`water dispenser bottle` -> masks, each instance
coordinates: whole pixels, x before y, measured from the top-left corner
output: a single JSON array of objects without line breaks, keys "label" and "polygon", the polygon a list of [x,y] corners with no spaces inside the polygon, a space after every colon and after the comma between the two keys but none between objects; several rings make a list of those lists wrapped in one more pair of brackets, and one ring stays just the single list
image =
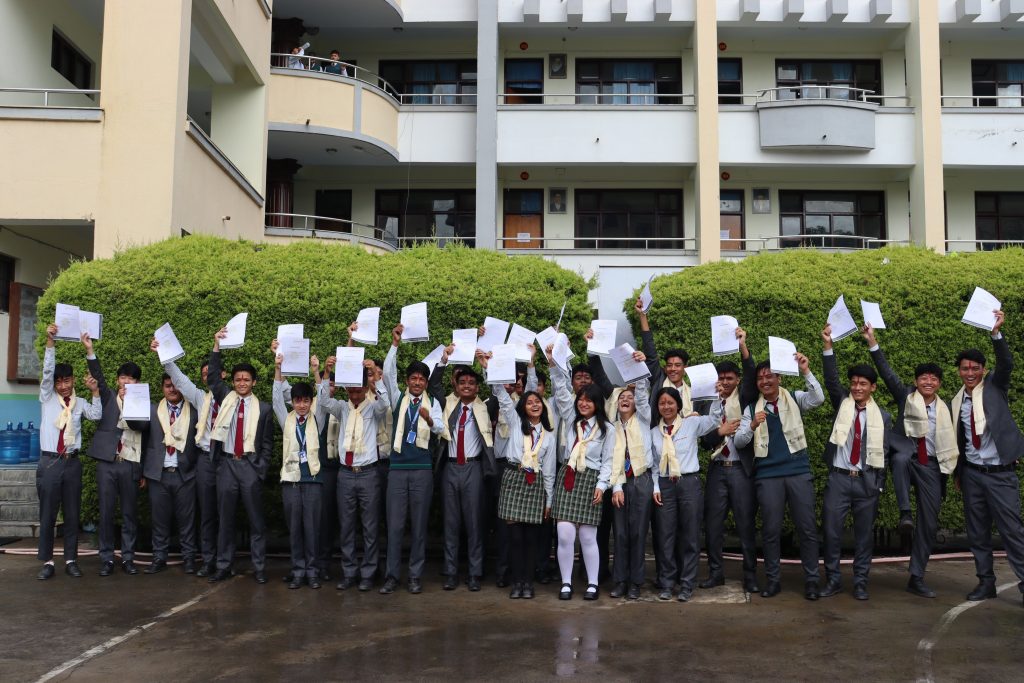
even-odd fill
[{"label": "water dispenser bottle", "polygon": [[0,465],[10,465],[17,464],[20,459],[18,449],[17,439],[12,422],[8,422],[6,430],[0,432]]},{"label": "water dispenser bottle", "polygon": [[18,462],[23,463],[29,462],[30,434],[19,421],[17,430],[15,432],[17,443]]},{"label": "water dispenser bottle", "polygon": [[29,462],[38,462],[40,455],[40,430],[34,426],[34,424],[31,420],[28,424],[29,438]]}]

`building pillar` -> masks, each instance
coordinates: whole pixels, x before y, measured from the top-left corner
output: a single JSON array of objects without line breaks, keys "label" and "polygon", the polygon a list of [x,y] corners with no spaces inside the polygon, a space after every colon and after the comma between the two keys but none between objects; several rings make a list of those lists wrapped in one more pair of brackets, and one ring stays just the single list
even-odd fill
[{"label": "building pillar", "polygon": [[497,148],[498,22],[497,2],[493,0],[478,0],[477,78],[475,191],[476,199],[476,247],[494,249],[497,242],[498,227],[497,212]]},{"label": "building pillar", "polygon": [[697,163],[695,171],[695,231],[699,262],[704,263],[718,260],[721,254],[720,207],[718,88],[717,62],[718,58],[717,17],[716,3],[697,1],[695,5],[696,11],[693,42],[695,94],[697,122]]},{"label": "building pillar", "polygon": [[291,216],[274,216],[270,214],[289,214],[294,213],[294,176],[302,166],[294,159],[287,158],[283,159],[267,159],[266,208],[266,227],[276,227],[289,228],[293,227],[293,220]]}]

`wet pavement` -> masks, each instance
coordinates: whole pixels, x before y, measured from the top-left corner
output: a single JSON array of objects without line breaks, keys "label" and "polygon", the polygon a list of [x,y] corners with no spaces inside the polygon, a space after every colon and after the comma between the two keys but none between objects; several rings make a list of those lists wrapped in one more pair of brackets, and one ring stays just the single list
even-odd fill
[{"label": "wet pavement", "polygon": [[542,680],[566,676],[608,680],[849,680],[1022,681],[1024,617],[1020,596],[1004,559],[996,562],[1000,596],[949,616],[976,582],[971,561],[932,562],[926,581],[940,596],[932,601],[905,593],[906,565],[875,565],[867,603],[853,600],[848,567],[844,594],[812,603],[804,600],[799,568],[784,568],[783,593],[772,599],[744,595],[736,578],[738,564],[729,566],[733,579],[721,588],[697,591],[692,603],[659,603],[649,591],[637,602],[610,599],[605,592],[597,602],[582,602],[580,585],[572,602],[557,601],[558,583],[540,586],[534,601],[508,600],[508,591],[486,583],[482,592],[443,591],[437,565],[429,564],[422,595],[410,595],[402,588],[391,596],[335,590],[333,581],[320,590],[288,590],[281,581],[287,565],[279,559],[269,564],[271,581],[260,587],[249,573],[214,586],[174,568],[157,575],[97,577],[98,558],[82,559],[83,579],[74,580],[61,573],[46,583],[34,579],[39,566],[33,557],[0,555],[0,681],[64,680],[350,680],[354,679]]}]

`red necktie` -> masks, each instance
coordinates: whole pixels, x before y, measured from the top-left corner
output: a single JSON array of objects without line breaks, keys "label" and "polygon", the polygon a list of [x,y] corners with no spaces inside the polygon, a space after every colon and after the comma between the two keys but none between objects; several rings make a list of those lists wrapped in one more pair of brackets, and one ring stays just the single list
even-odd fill
[{"label": "red necktie", "polygon": [[215,401],[212,401],[211,410],[211,427],[216,421],[219,409],[219,403]]},{"label": "red necktie", "polygon": [[[64,431],[65,433],[66,426],[60,430],[58,440],[57,449],[57,453],[61,455],[65,454]],[[64,403],[66,406],[70,405],[71,398],[70,396],[63,399]]]},{"label": "red necktie", "polygon": [[[725,437],[724,444],[721,454],[726,460],[730,454],[730,450],[728,446],[728,437]],[[723,401],[722,406],[723,411],[722,418],[722,424],[725,424],[727,421],[727,417],[725,413],[725,401]]]},{"label": "red necktie", "polygon": [[862,443],[861,434],[861,424],[860,417],[863,409],[855,407],[856,415],[853,427],[854,431],[853,445],[850,460],[851,464],[856,466],[859,462]]},{"label": "red necktie", "polygon": [[[531,485],[535,483],[536,479],[536,472],[531,471],[524,472],[525,480],[527,485]],[[531,429],[531,449],[536,447],[537,437],[537,431]]]},{"label": "red necktie", "polygon": [[[575,483],[576,472],[573,466],[567,466],[563,483],[565,490],[569,492],[573,491]],[[585,423],[584,430],[584,439],[589,432],[589,423]],[[577,435],[572,450],[574,450],[580,439],[578,430]]]},{"label": "red necktie", "polygon": [[244,453],[244,415],[245,401],[240,399],[238,403],[235,434],[234,445],[234,459],[240,459]]},{"label": "red necktie", "polygon": [[457,445],[457,465],[464,465],[466,461],[464,449],[464,438],[465,426],[467,421],[469,408],[468,406],[463,405],[461,414],[458,422]]},{"label": "red necktie", "polygon": [[922,465],[927,465],[928,462],[927,445],[925,437],[919,437],[917,441],[917,450],[918,462]]},{"label": "red necktie", "polygon": [[[176,415],[177,413],[175,408],[169,405],[168,404],[169,419],[169,423],[172,427],[176,420]],[[167,446],[166,451],[167,455],[173,455],[176,449],[172,446]]]},{"label": "red necktie", "polygon": [[981,439],[976,429],[975,422],[973,407],[973,403],[972,402],[970,417],[970,426],[972,434],[972,444],[975,450],[980,450],[981,446]]}]

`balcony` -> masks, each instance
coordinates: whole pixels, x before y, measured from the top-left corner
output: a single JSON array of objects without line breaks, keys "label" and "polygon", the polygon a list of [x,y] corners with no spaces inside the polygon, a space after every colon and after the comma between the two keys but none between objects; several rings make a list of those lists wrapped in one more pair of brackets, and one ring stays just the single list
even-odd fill
[{"label": "balcony", "polygon": [[1024,136],[1024,96],[969,96],[943,95],[942,102],[943,163],[946,167],[957,168],[983,167],[1020,169],[1024,164]]},{"label": "balcony", "polygon": [[329,242],[345,242],[363,247],[372,253],[390,253],[397,250],[399,243],[397,238],[393,235],[373,226],[342,219],[291,213],[267,213],[264,236],[269,242],[289,242],[302,238],[323,240]]}]

